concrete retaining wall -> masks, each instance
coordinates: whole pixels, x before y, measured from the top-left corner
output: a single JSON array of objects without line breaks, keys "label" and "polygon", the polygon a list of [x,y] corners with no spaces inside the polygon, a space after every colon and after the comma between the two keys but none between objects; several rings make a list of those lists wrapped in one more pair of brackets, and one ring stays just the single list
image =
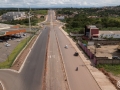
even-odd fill
[{"label": "concrete retaining wall", "polygon": [[95,57],[97,62],[96,61],[96,65],[101,64],[120,64],[120,60],[118,59],[108,59],[108,57]]},{"label": "concrete retaining wall", "polygon": [[112,40],[108,41],[109,40],[105,41],[107,40],[103,40],[101,41],[94,41],[94,44],[97,44],[98,43],[102,45],[116,45],[120,43],[120,41],[110,41]]}]

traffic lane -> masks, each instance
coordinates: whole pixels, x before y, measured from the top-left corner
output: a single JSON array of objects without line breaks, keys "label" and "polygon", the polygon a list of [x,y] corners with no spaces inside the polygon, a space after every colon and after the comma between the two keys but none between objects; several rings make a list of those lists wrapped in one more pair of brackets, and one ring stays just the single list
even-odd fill
[{"label": "traffic lane", "polygon": [[51,11],[49,9],[48,13],[48,17],[47,22],[50,22],[51,20]]},{"label": "traffic lane", "polygon": [[50,44],[49,49],[49,60],[48,58],[49,62],[48,60],[49,64],[49,74],[50,78],[49,82],[50,86],[49,85],[50,88],[48,89],[53,90],[65,90],[65,85],[63,77],[63,74],[61,66],[60,58],[57,44],[55,35],[54,30],[54,29],[51,25],[50,37],[49,46]]},{"label": "traffic lane", "polygon": [[41,34],[36,43],[32,49],[32,50],[25,63],[25,65],[21,73],[21,81],[23,81],[21,86],[23,86],[22,90],[39,90],[41,88],[43,73],[45,61],[46,52],[46,48],[48,40],[49,28],[46,28]]},{"label": "traffic lane", "polygon": [[[71,90],[81,90],[79,89],[84,90],[100,90],[100,89],[96,82],[86,67],[86,66],[83,67],[84,64],[80,57],[76,57],[73,55],[75,52],[75,50],[71,44],[62,32],[57,28],[56,27],[56,31],[58,38],[62,53],[66,69],[69,81],[70,81],[70,84]],[[77,72],[75,71],[76,67],[79,67],[79,71]],[[63,47],[67,44],[68,45],[68,49],[66,49]]]},{"label": "traffic lane", "polygon": [[55,13],[52,9],[51,13],[52,15],[52,21],[55,21],[56,19]]}]

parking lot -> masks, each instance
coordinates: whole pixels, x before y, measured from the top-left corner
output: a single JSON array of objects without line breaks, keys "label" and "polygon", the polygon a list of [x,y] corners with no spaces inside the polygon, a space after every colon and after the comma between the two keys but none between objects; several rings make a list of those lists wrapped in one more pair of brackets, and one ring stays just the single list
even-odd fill
[{"label": "parking lot", "polygon": [[26,36],[22,36],[21,38],[16,38],[8,39],[6,42],[6,40],[2,42],[0,42],[0,62],[2,62],[6,60],[10,54],[14,49],[20,42],[22,40],[29,36],[29,34],[26,34]]},{"label": "parking lot", "polygon": [[[109,57],[107,58],[112,59],[112,56],[116,56],[120,57],[120,52],[118,51],[117,50],[118,45],[102,45],[101,48],[95,48],[95,46],[88,46],[88,47],[92,53],[96,55],[97,58],[98,57]],[[96,54],[95,53],[96,51]]]}]

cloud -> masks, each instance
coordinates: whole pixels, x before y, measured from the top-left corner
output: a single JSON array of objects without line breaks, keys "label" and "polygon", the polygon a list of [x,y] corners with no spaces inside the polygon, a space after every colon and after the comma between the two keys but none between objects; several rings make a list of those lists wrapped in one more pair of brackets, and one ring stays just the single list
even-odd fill
[{"label": "cloud", "polygon": [[40,7],[44,6],[44,7],[56,5],[57,6],[70,6],[71,8],[71,4],[73,6],[82,6],[80,7],[89,6],[106,6],[115,5],[119,5],[120,4],[120,0],[103,0],[105,1],[99,0],[83,0],[85,1],[81,0],[0,0],[0,7],[30,7],[28,6],[33,7],[38,7],[42,6]]}]

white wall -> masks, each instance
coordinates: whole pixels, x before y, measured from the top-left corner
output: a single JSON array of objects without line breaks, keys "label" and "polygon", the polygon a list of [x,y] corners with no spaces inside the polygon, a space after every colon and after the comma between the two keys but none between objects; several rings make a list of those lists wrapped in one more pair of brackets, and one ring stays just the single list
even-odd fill
[{"label": "white wall", "polygon": [[101,35],[103,36],[101,37],[101,36],[100,34],[99,38],[103,38],[107,37],[105,38],[112,38],[110,37],[116,38],[120,38],[120,33],[116,34],[112,34],[108,33],[109,34],[106,33]]},{"label": "white wall", "polygon": [[65,17],[63,16],[57,16],[57,19],[63,20]]},{"label": "white wall", "polygon": [[83,36],[85,34],[74,34],[70,32],[70,35],[73,36]]}]

